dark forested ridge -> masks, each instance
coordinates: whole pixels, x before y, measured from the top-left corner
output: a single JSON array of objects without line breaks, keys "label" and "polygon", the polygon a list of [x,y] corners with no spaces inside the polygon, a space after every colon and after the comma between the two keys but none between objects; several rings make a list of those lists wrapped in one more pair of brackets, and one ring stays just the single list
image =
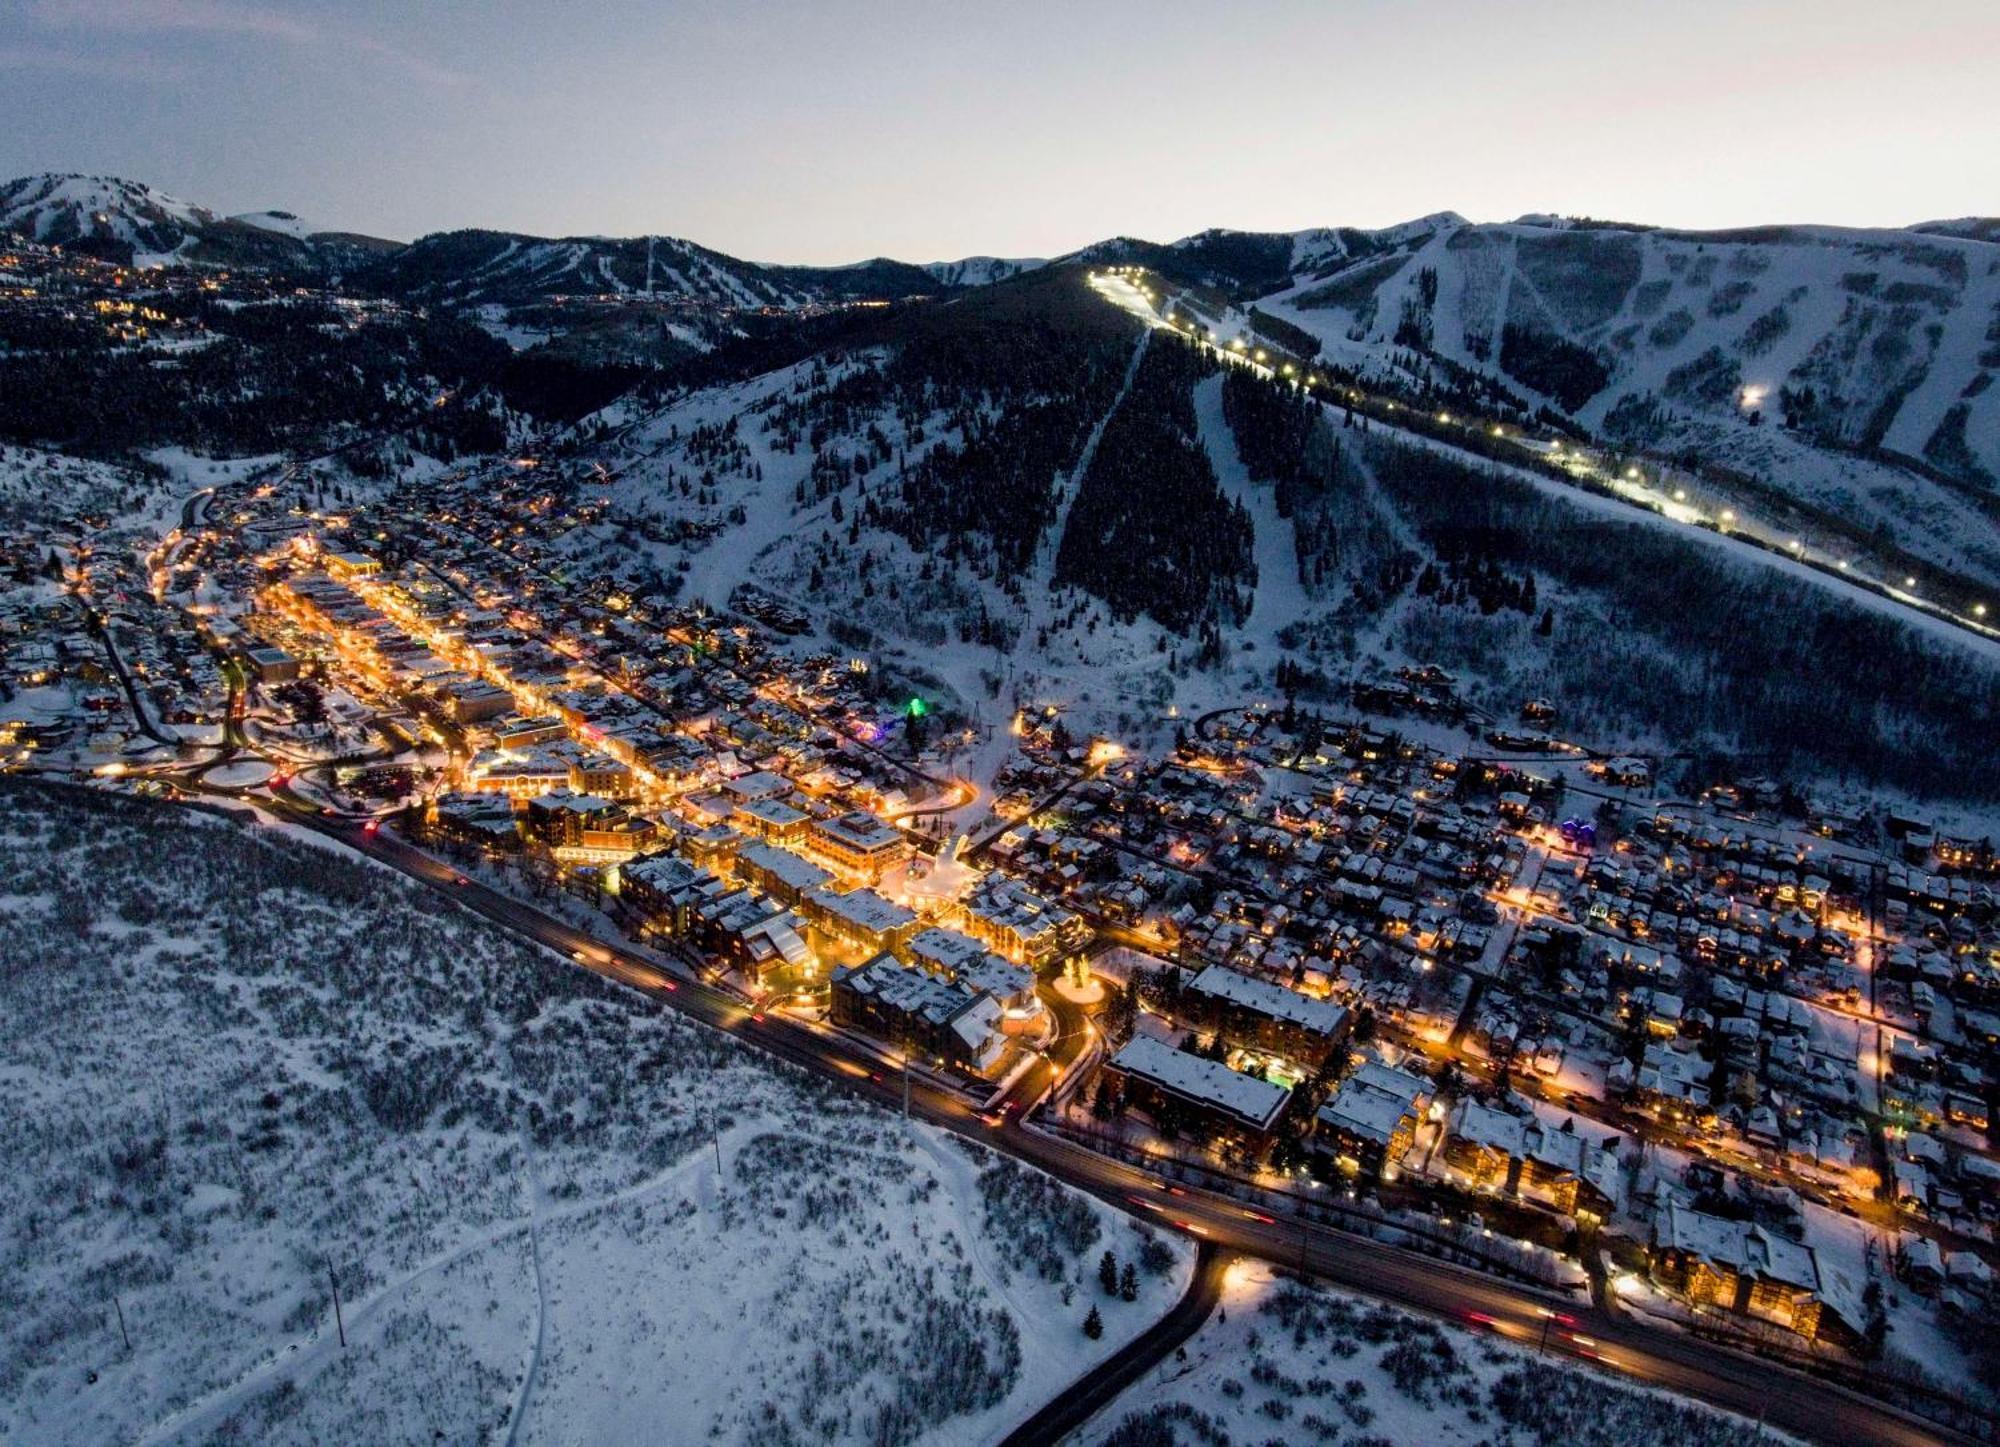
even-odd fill
[{"label": "dark forested ridge", "polygon": [[1102,439],[1079,486],[1056,559],[1056,581],[1085,589],[1104,600],[1121,620],[1145,614],[1172,631],[1212,633],[1219,623],[1241,621],[1256,585],[1253,526],[1243,507],[1223,495],[1199,437],[1191,389],[1217,365],[1194,346],[1164,337],[1149,347],[1121,404],[1106,423]]},{"label": "dark forested ridge", "polygon": [[1540,575],[1568,594],[1549,633],[1499,619],[1506,638],[1483,640],[1478,626],[1464,622],[1423,635],[1435,647],[1465,650],[1439,659],[1447,666],[1478,661],[1489,646],[1535,650],[1532,662],[1556,694],[1584,701],[1597,716],[1694,748],[1738,749],[1780,769],[1790,765],[1929,795],[2000,800],[2000,760],[1990,743],[2000,719],[2000,674],[1957,647],[1931,641],[1899,622],[1776,571],[1720,556],[1711,548],[1651,524],[1587,514],[1519,479],[1378,440],[1368,448],[1375,476],[1421,539],[1460,574],[1500,589],[1501,606],[1520,607],[1521,575]]}]

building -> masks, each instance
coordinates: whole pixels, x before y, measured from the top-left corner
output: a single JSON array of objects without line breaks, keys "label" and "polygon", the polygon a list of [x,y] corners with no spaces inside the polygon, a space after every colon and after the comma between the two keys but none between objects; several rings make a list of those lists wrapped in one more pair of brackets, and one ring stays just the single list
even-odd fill
[{"label": "building", "polygon": [[1468,1099],[1461,1101],[1450,1118],[1450,1133],[1443,1151],[1445,1163],[1478,1185],[1511,1195],[1534,1195],[1567,1215],[1586,1209],[1602,1215],[1611,1207],[1620,1188],[1616,1157],[1573,1131],[1549,1127],[1534,1118]]},{"label": "building", "polygon": [[1184,987],[1180,1007],[1190,1021],[1221,1035],[1227,1042],[1317,1066],[1347,1036],[1352,1022],[1345,1006],[1308,997],[1287,988],[1211,964]]},{"label": "building", "polygon": [[730,883],[676,855],[656,854],[620,867],[617,894],[620,912],[643,932],[688,941],[726,967],[738,969],[759,989],[769,986],[781,972],[791,971],[795,983],[813,977],[819,961],[804,938],[804,925],[797,915],[757,890]]},{"label": "building", "polygon": [[521,843],[520,826],[512,800],[488,794],[460,794],[439,795],[429,805],[428,822],[440,837],[454,841],[494,850],[516,850]]},{"label": "building", "polygon": [[831,1018],[837,1026],[858,1029],[923,1058],[944,1061],[985,1076],[997,1068],[1006,1048],[999,1028],[1001,1005],[962,982],[952,981],[903,964],[886,952],[860,965],[835,969],[832,978]]},{"label": "building", "polygon": [[1038,970],[1048,968],[1088,944],[1090,929],[1081,917],[1046,900],[1019,882],[998,873],[987,876],[958,906],[958,921],[966,933],[1012,961]]},{"label": "building", "polygon": [[962,981],[981,993],[997,999],[1010,1017],[1020,1019],[1039,1014],[1041,1007],[1033,972],[1010,962],[972,938],[949,929],[934,927],[922,930],[910,937],[900,954],[904,961],[946,978]]},{"label": "building", "polygon": [[691,932],[693,903],[706,885],[720,885],[713,875],[675,854],[654,854],[622,865],[618,872],[617,896],[622,912],[648,932],[675,938],[685,938]]},{"label": "building", "polygon": [[655,843],[658,829],[650,821],[631,815],[623,805],[593,795],[564,793],[544,794],[528,801],[523,824],[528,837],[545,843],[560,857],[600,860],[623,860],[645,851]]},{"label": "building", "polygon": [[335,551],[324,554],[324,563],[327,574],[338,581],[346,582],[363,578],[374,578],[380,576],[383,570],[380,560],[363,553],[352,551]]},{"label": "building", "polygon": [[259,683],[269,685],[296,681],[300,675],[299,660],[283,649],[268,645],[246,648],[243,657]]},{"label": "building", "polygon": [[811,821],[810,816],[777,798],[761,798],[737,805],[729,821],[747,834],[771,843],[789,845],[797,843],[805,838]]},{"label": "building", "polygon": [[1153,1036],[1137,1035],[1105,1067],[1108,1077],[1119,1085],[1127,1101],[1157,1115],[1163,1106],[1173,1106],[1212,1130],[1243,1137],[1260,1146],[1267,1143],[1290,1098],[1290,1089],[1167,1045]]},{"label": "building", "polygon": [[806,837],[806,847],[845,875],[876,882],[891,868],[902,861],[909,852],[908,839],[899,831],[871,814],[854,812],[831,819],[814,821]]},{"label": "building", "polygon": [[735,874],[746,883],[788,906],[796,906],[806,898],[831,884],[834,877],[830,872],[800,855],[772,844],[753,842],[742,845],[736,852],[734,866]]},{"label": "building", "polygon": [[1413,1142],[1415,1127],[1433,1094],[1430,1080],[1371,1059],[1346,1078],[1316,1114],[1313,1139],[1314,1152],[1330,1159],[1350,1161],[1357,1168],[1373,1172],[1400,1160]]},{"label": "building", "polygon": [[863,956],[900,951],[922,923],[914,912],[865,888],[842,894],[822,888],[804,899],[802,908],[807,921],[833,951],[850,951]]},{"label": "building", "polygon": [[1711,1216],[1670,1199],[1655,1218],[1650,1263],[1655,1280],[1692,1303],[1757,1317],[1814,1339],[1833,1323],[1822,1311],[1820,1274],[1814,1250],[1754,1223]]},{"label": "building", "polygon": [[448,682],[437,691],[441,708],[452,721],[462,725],[487,721],[510,713],[514,707],[514,697],[508,690],[474,678]]}]

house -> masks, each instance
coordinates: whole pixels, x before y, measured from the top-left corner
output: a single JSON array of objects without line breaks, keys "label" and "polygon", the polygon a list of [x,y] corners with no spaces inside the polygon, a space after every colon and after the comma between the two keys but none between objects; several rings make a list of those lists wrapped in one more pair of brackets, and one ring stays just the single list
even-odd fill
[{"label": "house", "polygon": [[1258,1146],[1266,1145],[1291,1096],[1290,1089],[1175,1048],[1149,1035],[1138,1035],[1105,1065],[1107,1077],[1122,1088],[1126,1100],[1158,1115],[1163,1108],[1176,1109],[1214,1131],[1241,1136]]},{"label": "house", "polygon": [[1670,1199],[1654,1218],[1650,1269],[1659,1283],[1694,1304],[1757,1317],[1813,1339],[1838,1318],[1822,1311],[1820,1274],[1814,1250],[1754,1223],[1712,1216]]},{"label": "house", "polygon": [[1572,1130],[1546,1126],[1537,1118],[1469,1099],[1461,1101],[1450,1116],[1450,1132],[1443,1153],[1446,1164],[1479,1184],[1512,1196],[1527,1194],[1542,1199],[1566,1215],[1585,1210],[1605,1214],[1618,1192],[1615,1158]]},{"label": "house", "polygon": [[1415,1127],[1433,1092],[1428,1079],[1370,1059],[1344,1080],[1315,1116],[1312,1149],[1326,1159],[1351,1161],[1362,1170],[1375,1171],[1400,1159],[1412,1143]]}]

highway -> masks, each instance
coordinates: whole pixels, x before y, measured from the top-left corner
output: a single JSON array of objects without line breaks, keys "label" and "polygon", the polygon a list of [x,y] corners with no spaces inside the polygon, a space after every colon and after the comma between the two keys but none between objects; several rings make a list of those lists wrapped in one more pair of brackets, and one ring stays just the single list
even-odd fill
[{"label": "highway", "polygon": [[[1027,1162],[1136,1216],[1210,1245],[1307,1272],[1333,1285],[1605,1367],[1620,1375],[1743,1414],[1803,1438],[1830,1443],[1910,1444],[1972,1440],[1834,1384],[1715,1344],[1319,1225],[1275,1217],[1199,1187],[1169,1183],[1147,1171],[1062,1140],[1024,1121],[1055,1070],[1087,1044],[1087,1032],[1065,1030],[1054,1060],[1034,1068],[1010,1089],[1002,1109],[987,1113],[983,1102],[912,1073],[906,1084],[911,1115]],[[297,797],[282,794],[257,805],[320,832],[457,899],[479,914],[688,1016],[787,1061],[830,1077],[892,1109],[902,1108],[906,1082],[876,1054],[825,1025],[767,1012],[732,994],[601,941],[361,821],[328,817]],[[1552,1312],[1574,1319],[1577,1327],[1548,1330]]]}]

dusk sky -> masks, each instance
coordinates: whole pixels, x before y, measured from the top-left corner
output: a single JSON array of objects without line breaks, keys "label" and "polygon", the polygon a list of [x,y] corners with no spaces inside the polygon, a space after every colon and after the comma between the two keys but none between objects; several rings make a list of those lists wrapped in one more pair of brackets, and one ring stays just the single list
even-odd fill
[{"label": "dusk sky", "polygon": [[1208,227],[1381,226],[1445,208],[1485,221],[1544,211],[1703,227],[1783,220],[1885,226],[2000,209],[2000,4],[1985,0],[1886,6],[1815,0],[1660,5],[1574,0],[1408,4],[1350,0],[1313,4],[678,4],[652,0],[14,0],[0,9],[0,178],[48,169],[122,175],[226,212],[285,207],[328,227],[401,237],[471,225],[554,234],[674,233],[750,259],[808,262],[1052,254],[1113,234],[1169,239]]}]

